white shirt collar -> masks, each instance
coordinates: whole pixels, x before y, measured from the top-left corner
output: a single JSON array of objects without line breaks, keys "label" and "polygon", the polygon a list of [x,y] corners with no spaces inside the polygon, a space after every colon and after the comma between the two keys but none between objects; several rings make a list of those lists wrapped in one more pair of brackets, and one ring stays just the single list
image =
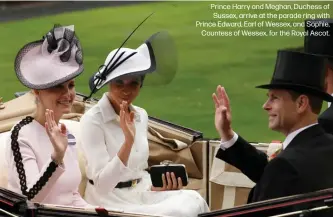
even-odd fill
[{"label": "white shirt collar", "polygon": [[105,123],[114,119],[116,119],[117,114],[116,113],[107,96],[107,93],[104,93],[102,97],[99,101],[98,103],[101,111],[104,122]]},{"label": "white shirt collar", "polygon": [[[116,120],[120,123],[120,119],[119,115],[117,115],[113,107],[108,98],[107,93],[104,93],[102,97],[99,101],[98,103],[100,107],[104,123],[108,122],[109,121]],[[130,105],[129,106],[130,110],[134,112],[135,121],[139,122],[141,121],[140,116],[138,112],[132,104]]]},{"label": "white shirt collar", "polygon": [[319,123],[314,123],[316,124],[312,124],[299,129],[294,131],[295,132],[290,133],[286,138],[283,143],[283,151],[295,137],[297,135],[302,131],[308,128],[317,124]]},{"label": "white shirt collar", "polygon": [[[328,102],[328,107],[330,107],[331,103],[332,102]],[[333,96],[333,93],[330,95]]]}]

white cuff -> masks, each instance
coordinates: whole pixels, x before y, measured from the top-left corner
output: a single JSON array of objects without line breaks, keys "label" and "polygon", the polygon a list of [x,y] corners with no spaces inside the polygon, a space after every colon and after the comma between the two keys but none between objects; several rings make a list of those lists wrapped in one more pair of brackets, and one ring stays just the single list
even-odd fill
[{"label": "white cuff", "polygon": [[225,141],[225,142],[221,140],[220,147],[222,150],[225,150],[229,148],[236,142],[238,138],[238,133],[237,135],[234,131],[234,134],[233,138],[228,141]]}]

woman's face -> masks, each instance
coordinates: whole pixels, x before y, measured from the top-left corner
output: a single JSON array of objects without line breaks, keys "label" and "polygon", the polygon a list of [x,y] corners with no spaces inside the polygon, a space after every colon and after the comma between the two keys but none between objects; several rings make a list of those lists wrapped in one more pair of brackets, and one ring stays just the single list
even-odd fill
[{"label": "woman's face", "polygon": [[44,109],[48,109],[53,110],[54,114],[57,116],[61,116],[66,113],[70,113],[71,112],[71,108],[75,98],[76,93],[75,90],[75,83],[73,79],[54,87],[48,89],[35,91],[37,97],[38,103],[42,105]]},{"label": "woman's face", "polygon": [[127,76],[129,77],[125,77],[119,78],[109,83],[109,93],[112,101],[119,105],[123,102],[121,101],[127,101],[128,104],[131,104],[135,99],[139,93],[141,84],[141,77],[135,76]]}]

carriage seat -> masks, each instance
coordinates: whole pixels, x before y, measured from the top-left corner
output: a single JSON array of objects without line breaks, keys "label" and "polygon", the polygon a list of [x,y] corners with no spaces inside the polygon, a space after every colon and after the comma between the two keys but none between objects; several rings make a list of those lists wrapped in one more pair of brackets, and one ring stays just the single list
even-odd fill
[{"label": "carriage seat", "polygon": [[[207,201],[208,191],[207,193],[208,185],[208,142],[202,139],[202,134],[198,132],[155,118],[149,117],[149,124],[148,135],[150,152],[148,162],[150,166],[157,164],[165,160],[169,160],[175,163],[184,163],[188,172],[189,184],[184,188],[198,191]],[[30,91],[12,100],[4,103],[4,108],[0,110],[0,187],[7,188],[7,169],[5,159],[5,139],[9,137],[9,131],[13,126],[17,122],[24,117],[33,113],[35,106],[34,97]],[[82,180],[79,189],[80,194],[84,197],[85,188],[87,183],[87,179],[85,171],[85,158],[80,148],[80,135],[79,124],[80,118],[85,111],[95,104],[82,102],[82,97],[77,96],[72,112],[64,116],[61,122],[65,123],[69,131],[76,137],[78,150],[78,159],[82,175]]]}]

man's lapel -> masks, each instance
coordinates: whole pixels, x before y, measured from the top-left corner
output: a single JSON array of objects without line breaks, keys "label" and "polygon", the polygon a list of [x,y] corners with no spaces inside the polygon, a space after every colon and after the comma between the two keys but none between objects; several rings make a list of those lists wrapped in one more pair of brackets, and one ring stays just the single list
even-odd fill
[{"label": "man's lapel", "polygon": [[[284,150],[280,149],[281,150],[277,150],[276,156],[282,154],[287,150],[292,147],[296,147],[300,145],[303,146],[309,143],[307,142],[312,138],[319,135],[324,134],[324,130],[320,127],[321,126],[317,124],[315,125],[310,127],[302,131],[298,134],[295,137]],[[260,180],[256,185],[256,186],[252,188],[249,194],[247,203],[250,203],[258,201],[257,200],[258,195],[260,195],[257,185],[259,184],[260,186]]]},{"label": "man's lapel", "polygon": [[[309,140],[313,139],[312,138],[325,133],[321,126],[317,124],[316,124],[302,131],[294,137],[294,138],[289,144],[286,148],[286,151],[288,148],[295,147],[296,147],[300,145],[304,145],[303,146],[307,144]],[[283,153],[284,149],[283,151],[280,153]]]}]

